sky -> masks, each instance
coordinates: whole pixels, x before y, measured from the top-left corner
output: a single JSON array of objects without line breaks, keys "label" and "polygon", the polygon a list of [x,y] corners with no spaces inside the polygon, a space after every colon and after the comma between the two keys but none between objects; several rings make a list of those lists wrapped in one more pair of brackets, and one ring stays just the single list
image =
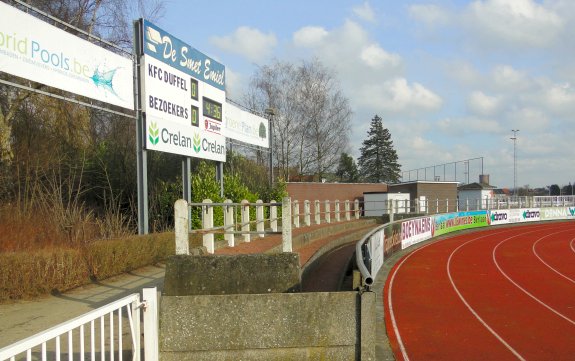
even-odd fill
[{"label": "sky", "polygon": [[[571,151],[575,136],[575,43],[571,35],[575,33],[575,0],[488,0],[462,1],[451,0],[407,1],[385,0],[374,1],[332,0],[221,0],[217,1],[165,0],[165,15],[155,22],[158,26],[226,66],[227,97],[240,102],[252,76],[259,66],[271,64],[274,59],[293,62],[317,59],[333,72],[352,108],[350,146],[347,151],[357,160],[362,141],[366,139],[371,120],[377,113],[389,130],[403,171],[471,159],[466,176],[464,163],[458,163],[458,180],[478,181],[479,173],[490,174],[490,184],[501,188],[528,185],[533,188],[575,183],[575,159]],[[443,179],[443,167],[436,167],[437,174]],[[512,129],[519,130],[514,141]],[[455,165],[448,165],[448,174]],[[427,176],[435,171],[430,167]]]}]

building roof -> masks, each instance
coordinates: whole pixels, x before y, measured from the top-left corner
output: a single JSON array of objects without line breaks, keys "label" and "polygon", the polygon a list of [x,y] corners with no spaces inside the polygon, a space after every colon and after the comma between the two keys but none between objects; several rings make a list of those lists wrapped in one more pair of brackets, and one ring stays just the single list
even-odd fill
[{"label": "building roof", "polygon": [[496,187],[485,183],[481,183],[475,182],[474,183],[466,184],[458,187],[458,191],[469,190],[492,190],[498,188]]}]

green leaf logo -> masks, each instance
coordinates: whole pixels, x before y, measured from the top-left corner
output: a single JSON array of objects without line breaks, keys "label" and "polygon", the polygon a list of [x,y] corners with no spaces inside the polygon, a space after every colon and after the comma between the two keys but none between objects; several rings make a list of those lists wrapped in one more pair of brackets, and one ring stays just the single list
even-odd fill
[{"label": "green leaf logo", "polygon": [[159,130],[156,122],[152,122],[148,129],[150,143],[151,141],[152,145],[156,145],[159,141]]},{"label": "green leaf logo", "polygon": [[200,146],[201,142],[201,138],[199,134],[197,133],[195,133],[193,139],[193,147],[195,152],[198,153],[199,153],[201,148]]}]

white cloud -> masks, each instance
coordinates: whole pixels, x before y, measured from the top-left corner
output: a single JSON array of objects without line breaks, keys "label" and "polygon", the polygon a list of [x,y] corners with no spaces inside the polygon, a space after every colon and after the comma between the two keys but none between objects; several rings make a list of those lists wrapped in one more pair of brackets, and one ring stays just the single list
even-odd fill
[{"label": "white cloud", "polygon": [[484,117],[462,116],[463,117],[451,118],[444,118],[437,123],[439,129],[444,133],[452,136],[459,137],[466,135],[472,135],[477,136],[481,134],[500,134],[503,130],[501,125],[501,121]]},{"label": "white cloud", "polygon": [[375,21],[375,13],[368,2],[366,0],[361,6],[357,6],[353,8],[353,12],[361,19],[366,21],[373,22]]},{"label": "white cloud", "polygon": [[273,33],[266,34],[257,29],[245,26],[241,26],[233,33],[229,35],[220,37],[215,36],[210,39],[213,44],[223,50],[240,55],[253,62],[261,61],[270,56],[273,49],[277,43],[277,39]]},{"label": "white cloud", "polygon": [[491,75],[493,84],[497,86],[500,89],[506,89],[516,91],[529,87],[529,80],[527,75],[523,72],[517,70],[511,66],[507,65],[499,65],[494,67]]},{"label": "white cloud", "polygon": [[470,94],[467,102],[469,109],[474,113],[485,116],[494,114],[498,110],[500,106],[500,99],[495,96],[490,96],[480,91],[475,91]]},{"label": "white cloud", "polygon": [[416,4],[414,5],[410,5],[408,8],[409,15],[416,20],[421,22],[428,26],[432,27],[437,26],[442,26],[448,24],[450,16],[449,13],[442,8],[434,4]]},{"label": "white cloud", "polygon": [[397,78],[385,82],[381,84],[371,84],[365,85],[361,91],[360,102],[373,108],[379,110],[394,112],[404,112],[411,113],[422,110],[436,110],[442,105],[442,99],[436,94],[422,85],[418,83],[409,84],[405,78]]},{"label": "white cloud", "polygon": [[398,55],[389,53],[382,48],[376,44],[371,44],[362,50],[360,56],[364,63],[373,68],[379,68],[385,66],[398,67],[401,63],[401,57]]},{"label": "white cloud", "polygon": [[543,99],[550,110],[557,114],[563,114],[572,116],[575,112],[575,91],[571,88],[569,84],[555,84],[546,88],[543,92]]},{"label": "white cloud", "polygon": [[534,47],[546,47],[557,37],[564,25],[563,19],[556,13],[549,8],[532,0],[475,0],[468,6],[465,21],[483,41],[491,44],[502,43],[513,45]]},{"label": "white cloud", "polygon": [[547,131],[550,124],[550,120],[548,116],[542,110],[530,107],[523,107],[521,108],[515,108],[511,110],[507,116],[510,120],[510,124],[514,124],[514,126],[519,128],[524,132],[528,132],[537,133],[541,134]]},{"label": "white cloud", "polygon": [[308,26],[301,29],[294,33],[293,37],[293,41],[296,46],[308,47],[312,47],[317,45],[321,43],[324,38],[328,35],[328,31],[322,27],[312,26]]}]

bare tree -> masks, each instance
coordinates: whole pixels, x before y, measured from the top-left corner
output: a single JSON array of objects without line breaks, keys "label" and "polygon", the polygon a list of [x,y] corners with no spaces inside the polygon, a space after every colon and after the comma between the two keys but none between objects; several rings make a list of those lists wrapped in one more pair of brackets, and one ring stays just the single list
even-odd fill
[{"label": "bare tree", "polygon": [[278,168],[285,179],[289,180],[290,170],[295,167],[300,175],[314,174],[320,180],[326,173],[334,170],[339,160],[341,149],[347,147],[351,111],[348,101],[341,92],[334,75],[318,61],[305,62],[298,65],[277,61],[268,66],[262,67],[254,74],[248,95],[248,101],[254,109],[274,108],[276,112],[274,119],[274,149]]}]

